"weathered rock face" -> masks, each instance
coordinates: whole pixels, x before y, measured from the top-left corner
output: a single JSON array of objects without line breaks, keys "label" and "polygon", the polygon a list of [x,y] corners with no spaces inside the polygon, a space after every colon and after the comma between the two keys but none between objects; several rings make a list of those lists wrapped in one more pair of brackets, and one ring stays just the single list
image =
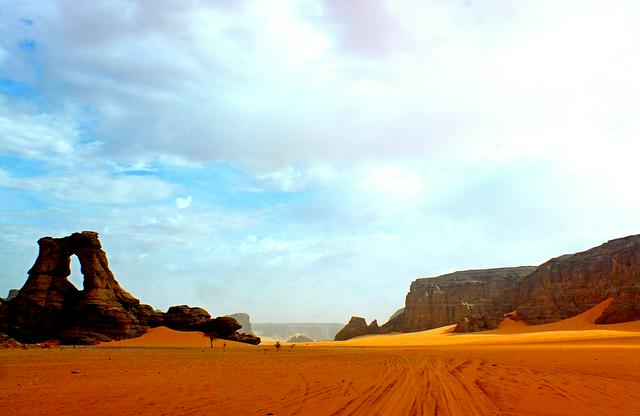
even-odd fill
[{"label": "weathered rock face", "polygon": [[612,298],[613,302],[604,312],[596,323],[616,323],[640,319],[640,234],[610,241],[600,246],[579,253],[558,257],[550,260],[540,266],[517,286],[504,300],[504,313],[516,309],[518,318],[530,324],[541,324],[569,318],[587,310],[608,298]]},{"label": "weathered rock face", "polygon": [[380,333],[380,328],[378,324],[377,320],[374,319],[368,326],[367,329],[367,333],[370,334],[376,334]]},{"label": "weathered rock face", "polygon": [[[23,342],[36,342],[56,337],[63,331],[98,333],[114,339],[132,337],[142,334],[146,328],[157,320],[157,315],[149,305],[140,305],[140,301],[121,288],[109,268],[106,255],[102,249],[96,232],[85,231],[62,238],[43,237],[39,241],[39,253],[35,263],[28,273],[29,277],[15,298],[0,305],[0,328],[8,334]],[[67,278],[70,274],[70,259],[71,255],[76,255],[80,261],[82,273],[84,277],[83,290],[78,290]]]},{"label": "weathered rock face", "polygon": [[405,308],[401,308],[392,314],[388,321],[380,327],[380,333],[384,333],[401,332],[404,330],[404,316]]},{"label": "weathered rock face", "polygon": [[238,333],[253,334],[252,328],[249,315],[245,313],[233,313],[235,314],[226,315],[233,318],[241,325],[241,328]]},{"label": "weathered rock face", "polygon": [[503,292],[516,286],[521,280],[534,271],[535,267],[523,266],[517,267],[462,271],[431,278],[423,278],[415,280],[412,284],[406,298],[406,304],[401,323],[399,319],[389,326],[404,332],[420,331],[457,323],[469,316],[496,316],[496,311],[501,309],[502,303],[495,297]]},{"label": "weathered rock face", "polygon": [[370,324],[372,325],[367,325],[365,319],[361,317],[352,317],[347,325],[346,325],[336,334],[335,339],[337,341],[341,341],[349,339],[356,337],[361,336],[379,333],[379,329],[376,319]]},{"label": "weathered rock face", "polygon": [[175,330],[184,331],[189,331],[198,330],[198,325],[210,319],[211,317],[207,311],[199,307],[190,307],[187,305],[171,306],[163,316],[163,325]]}]

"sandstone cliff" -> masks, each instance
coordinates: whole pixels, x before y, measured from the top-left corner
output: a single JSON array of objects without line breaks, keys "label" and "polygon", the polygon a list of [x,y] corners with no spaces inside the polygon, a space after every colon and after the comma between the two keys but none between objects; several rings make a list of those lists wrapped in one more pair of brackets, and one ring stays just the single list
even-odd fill
[{"label": "sandstone cliff", "polygon": [[614,299],[596,323],[614,323],[640,319],[640,234],[610,241],[597,247],[574,254],[561,256],[550,260],[540,266],[517,286],[504,300],[504,312],[517,309],[517,318],[531,324],[547,323],[567,318],[583,312],[608,298]]},{"label": "sandstone cliff", "polygon": [[461,332],[475,331],[495,328],[506,314],[530,324],[548,323],[572,317],[589,309],[608,298],[612,297],[613,301],[596,323],[614,323],[640,319],[640,234],[610,241],[597,247],[581,252],[554,258],[537,267],[523,267],[462,271],[436,277],[418,279],[411,284],[404,311],[396,314],[379,329],[383,333],[399,331],[408,332],[424,330],[456,323],[456,331]]},{"label": "sandstone cliff", "polygon": [[476,315],[494,317],[502,305],[496,299],[496,295],[516,286],[521,280],[534,271],[535,267],[524,266],[490,269],[461,271],[430,278],[423,278],[415,280],[410,286],[410,290],[406,297],[405,309],[403,313],[383,326],[385,332],[401,331],[406,332],[420,331],[457,323],[466,317]]}]

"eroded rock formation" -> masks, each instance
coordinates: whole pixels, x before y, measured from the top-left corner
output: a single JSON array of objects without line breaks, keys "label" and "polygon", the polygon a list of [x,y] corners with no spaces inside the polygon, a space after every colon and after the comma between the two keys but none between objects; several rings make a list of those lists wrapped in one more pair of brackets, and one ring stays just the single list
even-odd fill
[{"label": "eroded rock formation", "polygon": [[355,317],[355,316],[350,319],[349,323],[342,328],[335,336],[335,341],[341,341],[350,339],[355,337],[367,335],[375,334],[379,333],[379,328],[376,320],[372,321],[370,325],[367,325],[365,319],[361,317]]},{"label": "eroded rock formation", "polygon": [[162,324],[172,329],[182,331],[189,331],[198,330],[198,326],[211,318],[210,314],[204,309],[199,307],[191,307],[187,305],[171,306],[167,312],[163,314]]},{"label": "eroded rock formation", "polygon": [[538,324],[552,322],[574,316],[587,310],[608,298],[612,298],[613,302],[604,312],[596,323],[616,323],[640,319],[640,235],[612,240],[595,248],[574,254],[561,256],[550,260],[540,266],[517,286],[505,301],[505,309],[517,309],[517,318],[531,324]]},{"label": "eroded rock formation", "polygon": [[[43,237],[38,241],[39,253],[35,263],[28,273],[28,279],[16,297],[0,306],[0,325],[5,332],[21,341],[36,342],[55,337],[64,331],[99,333],[114,339],[133,337],[142,334],[155,318],[155,313],[150,306],[141,304],[138,300],[120,287],[109,268],[106,255],[102,249],[96,232],[85,231],[62,238]],[[74,254],[79,260],[84,278],[83,290],[79,290],[67,279],[70,274],[70,258]]]},{"label": "eroded rock formation", "polygon": [[[135,337],[143,334],[149,327],[163,325],[178,330],[200,330],[200,325],[212,321],[208,312],[201,308],[184,305],[170,307],[167,313],[156,311],[150,306],[142,304],[119,285],[109,267],[106,255],[95,232],[85,231],[62,238],[43,237],[38,241],[39,253],[34,265],[29,271],[27,281],[14,298],[0,304],[0,331],[22,342],[35,343],[50,339],[57,339],[66,344],[92,344],[109,340]],[[220,337],[250,343],[260,343],[260,338],[253,336],[241,336],[235,332],[241,326],[232,318],[222,317],[215,320],[222,333]],[[67,279],[70,274],[70,257],[75,254],[79,260],[83,277],[83,289],[79,290]]]},{"label": "eroded rock formation", "polygon": [[399,309],[393,314],[391,316],[387,322],[380,327],[380,332],[383,333],[402,332],[404,329],[404,317],[405,307]]},{"label": "eroded rock formation", "polygon": [[499,294],[515,286],[528,275],[534,271],[535,267],[523,266],[515,267],[461,271],[430,278],[423,278],[415,280],[410,286],[410,290],[406,297],[405,309],[400,322],[396,322],[394,326],[404,332],[420,331],[457,323],[469,316],[487,316],[494,317],[502,305],[496,298]]},{"label": "eroded rock formation", "polygon": [[419,331],[456,323],[456,332],[466,332],[493,329],[507,316],[533,324],[548,323],[568,318],[584,312],[608,298],[614,299],[612,303],[604,312],[596,323],[614,323],[640,319],[640,234],[610,241],[597,247],[578,253],[554,258],[539,266],[463,271],[431,278],[418,279],[411,284],[404,311],[396,314],[379,329],[381,333]]}]

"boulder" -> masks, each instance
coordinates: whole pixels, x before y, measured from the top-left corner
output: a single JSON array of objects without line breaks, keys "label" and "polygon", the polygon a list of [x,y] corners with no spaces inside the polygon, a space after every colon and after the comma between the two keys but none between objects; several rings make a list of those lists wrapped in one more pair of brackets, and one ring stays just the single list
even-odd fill
[{"label": "boulder", "polygon": [[210,314],[202,308],[198,307],[190,307],[187,305],[171,306],[163,316],[163,324],[172,329],[182,331],[192,331],[199,330],[199,325],[207,321],[211,318]]},{"label": "boulder", "polygon": [[242,333],[238,333],[237,332],[236,337],[230,338],[229,339],[238,341],[239,342],[245,343],[253,345],[259,345],[261,342],[261,338],[255,335],[251,334]]},{"label": "boulder", "polygon": [[215,338],[224,339],[251,344],[257,345],[261,342],[260,338],[252,334],[236,333],[241,327],[235,319],[229,316],[222,316],[224,317],[219,317],[205,321],[197,325],[198,330],[202,331],[205,335],[212,334]]}]

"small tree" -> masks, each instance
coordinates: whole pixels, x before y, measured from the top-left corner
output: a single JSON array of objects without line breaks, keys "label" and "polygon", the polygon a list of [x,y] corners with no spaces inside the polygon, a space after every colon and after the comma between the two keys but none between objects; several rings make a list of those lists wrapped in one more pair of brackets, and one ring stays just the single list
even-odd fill
[{"label": "small tree", "polygon": [[213,348],[214,341],[219,338],[219,335],[214,331],[203,332],[203,337],[209,338],[210,340],[210,348]]}]

